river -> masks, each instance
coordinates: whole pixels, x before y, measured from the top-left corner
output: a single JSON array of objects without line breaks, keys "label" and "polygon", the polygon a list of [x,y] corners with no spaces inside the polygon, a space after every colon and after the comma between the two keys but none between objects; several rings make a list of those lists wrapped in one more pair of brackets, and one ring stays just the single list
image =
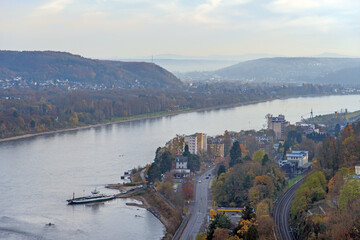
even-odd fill
[{"label": "river", "polygon": [[[72,197],[73,191],[77,196],[90,193],[95,187],[105,193],[113,193],[113,191],[103,187],[107,184],[119,182],[121,174],[126,170],[149,163],[153,160],[155,150],[177,134],[190,134],[201,131],[210,135],[222,134],[226,130],[239,131],[249,129],[261,129],[265,123],[265,114],[270,113],[276,115],[282,113],[292,123],[299,120],[301,116],[308,117],[312,108],[315,115],[329,113],[346,108],[350,111],[360,110],[360,95],[349,95],[345,96],[332,96],[286,99],[223,109],[184,113],[178,115],[133,121],[68,132],[57,133],[0,143],[0,239],[145,239],[159,239],[163,236],[164,228],[160,221],[144,209],[125,205],[131,200],[117,199],[103,204],[68,206],[65,200]],[[56,225],[49,227],[44,225],[50,221]]]}]

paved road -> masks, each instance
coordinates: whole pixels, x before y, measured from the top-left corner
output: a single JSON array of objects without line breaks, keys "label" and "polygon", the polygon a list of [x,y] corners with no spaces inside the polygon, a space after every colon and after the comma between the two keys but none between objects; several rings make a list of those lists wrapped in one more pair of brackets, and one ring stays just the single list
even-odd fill
[{"label": "paved road", "polygon": [[290,219],[290,205],[294,197],[296,191],[300,186],[302,182],[302,179],[299,181],[286,191],[282,197],[278,199],[278,200],[275,205],[274,210],[274,216],[275,228],[276,226],[275,232],[277,239],[282,240],[290,240],[294,239],[293,233],[291,231],[289,223]]},{"label": "paved road", "polygon": [[[211,202],[209,202],[209,190],[213,174],[211,173],[213,168],[211,168],[203,174],[195,179],[196,183],[196,189],[195,198],[194,202],[190,208],[191,216],[188,223],[183,231],[182,236],[181,234],[180,240],[194,240],[200,229],[209,212],[207,207],[211,206]],[[211,175],[209,178],[209,173]],[[208,179],[205,178],[208,177]]]}]

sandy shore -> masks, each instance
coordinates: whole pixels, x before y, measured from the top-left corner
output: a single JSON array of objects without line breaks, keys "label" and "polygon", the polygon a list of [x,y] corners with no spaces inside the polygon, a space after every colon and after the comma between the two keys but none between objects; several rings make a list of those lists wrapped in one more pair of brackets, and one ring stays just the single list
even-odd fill
[{"label": "sandy shore", "polygon": [[83,126],[72,128],[61,129],[57,130],[38,133],[34,133],[21,135],[2,139],[0,139],[0,143],[3,142],[11,141],[28,138],[45,135],[49,135],[58,133],[74,131],[93,128],[120,123],[127,122],[137,121],[141,120],[158,118],[162,117],[173,116],[185,113],[213,110],[223,109],[248,105],[260,103],[269,101],[289,99],[291,98],[310,97],[315,97],[328,96],[326,95],[304,95],[302,96],[297,96],[282,98],[276,98],[259,100],[246,102],[242,103],[238,103],[209,107],[196,109],[192,109],[180,111],[169,112],[165,113],[161,113],[150,116],[140,116],[138,117],[134,116],[130,119],[126,119],[95,124]]}]

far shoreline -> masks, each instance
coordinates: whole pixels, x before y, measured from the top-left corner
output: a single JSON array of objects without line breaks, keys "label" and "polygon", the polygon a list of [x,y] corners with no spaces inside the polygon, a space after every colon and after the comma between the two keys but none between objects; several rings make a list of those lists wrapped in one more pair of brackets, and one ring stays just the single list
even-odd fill
[{"label": "far shoreline", "polygon": [[208,107],[202,108],[177,111],[172,112],[160,113],[159,114],[153,113],[155,115],[149,116],[140,116],[138,117],[134,116],[130,116],[129,119],[118,120],[82,126],[72,128],[68,128],[56,130],[37,133],[32,133],[0,139],[0,143],[13,141],[25,139],[40,136],[52,135],[52,134],[69,132],[100,127],[110,125],[121,123],[137,121],[156,118],[174,116],[179,115],[184,113],[199,112],[204,111],[224,109],[237,107],[255,104],[268,102],[269,101],[281,100],[301,98],[326,97],[327,96],[341,96],[356,95],[360,94],[344,94],[318,95],[308,94],[310,95],[288,96],[290,97],[268,99],[258,100],[251,101],[243,103],[236,103],[224,105]]}]

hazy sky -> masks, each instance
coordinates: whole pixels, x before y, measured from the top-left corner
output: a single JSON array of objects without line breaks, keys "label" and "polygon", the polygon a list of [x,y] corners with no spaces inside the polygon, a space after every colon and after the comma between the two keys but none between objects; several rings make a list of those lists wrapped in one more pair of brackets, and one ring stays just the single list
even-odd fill
[{"label": "hazy sky", "polygon": [[331,52],[360,57],[360,0],[150,0],[0,0],[0,50],[53,50],[66,51],[93,58],[136,57],[170,53],[186,55],[201,56],[216,54],[225,55],[237,55],[253,53],[263,53],[293,56],[303,56]]}]

